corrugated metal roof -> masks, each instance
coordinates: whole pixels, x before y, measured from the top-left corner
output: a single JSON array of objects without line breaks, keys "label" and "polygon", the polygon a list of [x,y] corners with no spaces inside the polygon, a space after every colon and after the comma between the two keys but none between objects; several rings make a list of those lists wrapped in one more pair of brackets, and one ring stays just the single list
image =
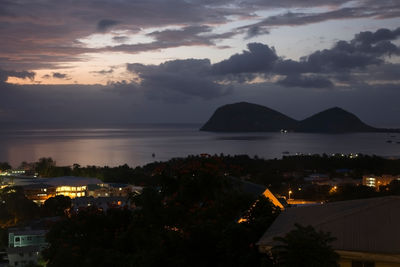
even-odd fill
[{"label": "corrugated metal roof", "polygon": [[295,223],[303,225],[311,225],[318,230],[326,232],[330,232],[332,236],[338,239],[331,244],[335,250],[359,251],[365,252],[386,253],[396,254],[400,253],[400,197],[395,196],[335,202],[322,205],[290,208],[282,212],[263,236],[257,244],[261,246],[271,246],[276,243],[272,240],[276,236],[283,236],[294,228]]}]

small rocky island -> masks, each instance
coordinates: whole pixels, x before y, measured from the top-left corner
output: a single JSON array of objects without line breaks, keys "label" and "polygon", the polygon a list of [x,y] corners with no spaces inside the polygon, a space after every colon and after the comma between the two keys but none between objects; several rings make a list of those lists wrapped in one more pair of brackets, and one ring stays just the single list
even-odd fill
[{"label": "small rocky island", "polygon": [[314,133],[339,133],[362,132],[400,132],[400,129],[390,129],[376,128],[368,125],[363,122],[355,115],[341,108],[337,107],[328,109],[303,120],[299,121],[289,117],[279,112],[261,105],[244,102],[229,104],[218,108],[211,117],[200,129],[201,131],[222,132],[275,132],[280,131]]}]

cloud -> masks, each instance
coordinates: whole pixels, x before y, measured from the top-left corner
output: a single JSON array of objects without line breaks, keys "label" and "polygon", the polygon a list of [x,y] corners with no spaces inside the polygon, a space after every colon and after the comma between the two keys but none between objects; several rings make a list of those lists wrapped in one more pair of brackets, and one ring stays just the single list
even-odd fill
[{"label": "cloud", "polygon": [[[332,48],[316,51],[298,61],[283,58],[278,55],[273,47],[259,43],[249,43],[246,50],[236,54],[223,61],[213,64],[207,59],[200,60],[194,59],[168,61],[159,65],[128,64],[126,69],[138,76],[133,88],[145,91],[149,97],[154,98],[160,97],[166,99],[172,95],[178,99],[184,99],[181,97],[197,97],[208,99],[219,97],[231,93],[232,87],[235,83],[245,83],[253,81],[258,77],[263,78],[271,78],[281,85],[287,87],[322,88],[333,88],[336,80],[342,84],[354,85],[355,77],[367,72],[372,66],[385,65],[385,56],[398,53],[399,48],[392,42],[398,35],[398,30],[379,29],[368,38],[361,38],[365,33],[357,34],[351,41],[338,41]],[[166,41],[170,38],[174,39],[183,32],[170,31],[160,33],[153,33],[160,39]],[[205,29],[189,29],[194,32],[201,32]]]},{"label": "cloud", "polygon": [[281,26],[298,26],[312,24],[332,20],[354,19],[359,18],[372,18],[377,17],[381,18],[393,16],[395,17],[399,16],[400,9],[400,5],[383,7],[363,5],[363,6],[339,8],[325,12],[310,13],[300,12],[291,12],[291,11],[281,14],[268,17],[256,23],[240,27],[239,30],[247,30],[247,36],[252,37],[268,33],[270,28]]},{"label": "cloud", "polygon": [[285,86],[297,86],[301,87],[328,88],[333,86],[333,80],[340,78],[343,83],[345,74],[351,76],[351,72],[358,72],[371,66],[384,65],[386,56],[396,55],[400,55],[400,49],[395,43],[391,42],[399,36],[400,29],[380,29],[375,32],[362,32],[358,34],[350,41],[339,41],[334,44],[332,48],[316,51],[298,61],[283,58],[278,56],[273,48],[261,43],[252,43],[248,44],[248,51],[244,51],[240,54],[236,54],[227,59],[213,65],[212,68],[214,74],[222,76],[226,80],[246,81],[251,80],[258,76],[264,76],[282,75],[286,76],[279,83]]},{"label": "cloud", "polygon": [[328,88],[333,87],[333,83],[328,79],[319,76],[291,75],[293,76],[288,76],[282,80],[278,81],[278,84],[288,87],[296,87],[315,88]]},{"label": "cloud", "polygon": [[26,79],[34,80],[36,74],[34,73],[36,72],[24,71],[12,71],[4,70],[0,69],[0,83],[3,83],[7,81],[9,77],[12,77]]},{"label": "cloud", "polygon": [[245,27],[248,28],[246,37],[244,38],[246,39],[250,39],[257,36],[262,35],[269,34],[270,32],[269,30],[258,25],[254,25],[250,27]]},{"label": "cloud", "polygon": [[101,75],[105,75],[112,74],[114,71],[114,69],[112,68],[108,70],[92,71],[90,72],[92,73]]},{"label": "cloud", "polygon": [[129,37],[127,36],[115,36],[113,37],[113,41],[114,41],[118,43],[123,43],[129,40]]},{"label": "cloud", "polygon": [[356,35],[353,41],[353,42],[357,43],[359,42],[363,44],[374,44],[383,41],[389,41],[397,39],[400,35],[400,27],[394,30],[384,29],[380,29],[375,32],[368,31],[362,32]]},{"label": "cloud", "polygon": [[168,101],[184,101],[189,98],[196,97],[203,99],[210,99],[220,97],[231,93],[232,88],[231,86],[218,83],[214,78],[211,72],[211,65],[208,59],[198,60],[200,59],[189,59],[185,60],[180,60],[168,61],[159,65],[128,64],[127,69],[131,72],[139,76],[140,81],[137,85],[149,98],[158,99],[162,99]]},{"label": "cloud", "polygon": [[[0,42],[0,67],[4,69],[24,70],[46,68],[63,68],[66,62],[76,62],[88,60],[83,54],[112,52],[137,53],[183,46],[216,46],[218,40],[228,39],[247,30],[246,38],[268,33],[270,27],[289,25],[296,26],[336,19],[369,17],[378,19],[400,17],[400,5],[394,1],[386,0],[332,0],[328,1],[306,0],[289,0],[275,1],[253,0],[243,1],[221,0],[217,1],[203,0],[178,0],[168,1],[152,0],[142,1],[120,0],[87,0],[83,1],[22,0],[18,1],[0,1],[0,34],[7,37]],[[121,44],[113,47],[92,48],[76,41],[97,33],[104,33],[115,27],[127,34],[144,30],[179,25],[183,29],[156,31],[148,35],[156,40],[150,43],[122,44],[126,40],[123,36],[114,38],[114,41]],[[264,18],[259,23],[252,23],[236,30],[228,30],[224,33],[215,33],[218,27],[227,25],[233,19],[256,18],[255,12],[275,10],[278,8],[295,11]],[[314,13],[299,12],[300,8],[309,8],[312,7]],[[173,36],[181,37],[173,40]]]},{"label": "cloud", "polygon": [[97,24],[97,30],[101,32],[104,32],[108,30],[112,27],[121,23],[120,21],[109,19],[101,19]]},{"label": "cloud", "polygon": [[60,79],[65,79],[67,80],[72,79],[66,74],[57,72],[53,72],[52,75],[53,78]]},{"label": "cloud", "polygon": [[274,64],[278,57],[273,47],[271,48],[267,45],[259,43],[250,43],[246,46],[248,47],[248,51],[244,51],[240,54],[232,55],[229,59],[221,61],[221,62],[214,64],[212,68],[214,73],[218,75],[234,74],[253,73],[267,72],[271,71]]},{"label": "cloud", "polygon": [[143,52],[183,46],[216,46],[216,40],[228,39],[240,33],[235,31],[230,31],[223,33],[212,33],[212,28],[209,26],[198,26],[187,26],[180,29],[169,29],[161,31],[155,31],[146,35],[155,39],[155,41],[147,43],[131,44],[124,44],[105,48],[107,51],[131,53],[133,54]]},{"label": "cloud", "polygon": [[[98,0],[76,1],[70,0],[60,1],[44,0],[38,1],[22,0],[20,1],[0,1],[0,10],[4,11],[0,19],[1,23],[0,32],[1,36],[8,36],[0,42],[0,58],[5,58],[0,64],[0,68],[20,70],[24,69],[57,68],[65,62],[77,62],[87,60],[80,55],[87,53],[99,53],[113,50],[86,47],[81,43],[75,41],[98,32],[105,32],[114,26],[129,33],[142,29],[162,27],[173,25],[186,25],[217,24],[228,21],[227,16],[238,12],[214,6],[206,6],[196,1],[187,1],[183,0],[165,1],[156,0],[138,1],[123,0],[119,1],[110,0],[96,1]],[[151,45],[133,47],[138,49],[142,48],[146,51],[151,50]],[[154,49],[158,49],[160,45],[153,45]],[[180,46],[179,41],[175,44]]]}]

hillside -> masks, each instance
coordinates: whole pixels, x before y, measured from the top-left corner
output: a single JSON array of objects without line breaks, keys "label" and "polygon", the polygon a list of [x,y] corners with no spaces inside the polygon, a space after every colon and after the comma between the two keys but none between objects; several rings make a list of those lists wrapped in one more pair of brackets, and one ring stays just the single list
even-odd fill
[{"label": "hillside", "polygon": [[283,129],[294,132],[321,133],[338,133],[361,132],[400,132],[400,129],[390,129],[376,128],[368,125],[363,122],[355,115],[339,107],[334,107],[318,113],[301,121],[295,120],[279,112],[260,105],[243,102],[223,106],[218,108],[207,122],[201,127],[200,131],[225,132],[275,132]]},{"label": "hillside", "polygon": [[270,132],[279,131],[282,129],[292,130],[296,128],[298,122],[295,120],[281,113],[266,107],[260,105],[243,102],[225,105],[217,109],[209,120],[201,127],[200,131],[229,132]]},{"label": "hillside", "polygon": [[300,122],[296,130],[298,132],[326,132],[330,133],[353,132],[377,132],[378,129],[370,126],[362,122],[358,117],[351,113],[345,110],[338,107],[334,107],[318,113]]}]

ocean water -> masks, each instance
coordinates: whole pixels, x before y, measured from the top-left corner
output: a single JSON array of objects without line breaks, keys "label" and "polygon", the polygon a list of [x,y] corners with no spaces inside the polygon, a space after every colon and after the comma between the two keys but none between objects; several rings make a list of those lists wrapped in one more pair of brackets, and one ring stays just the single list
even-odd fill
[{"label": "ocean water", "polygon": [[164,161],[176,157],[182,157],[204,153],[213,154],[244,154],[266,158],[280,158],[284,155],[304,154],[341,153],[345,154],[354,153],[373,154],[388,157],[400,157],[400,134],[374,133],[330,134],[282,133],[214,133],[198,131],[200,125],[189,124],[185,125],[161,124],[163,125],[135,125],[127,127],[50,129],[0,129],[0,162],[6,161],[16,168],[22,161],[33,162],[42,157],[52,157],[60,165],[71,165],[75,163],[82,165],[115,166],[127,163],[132,167],[156,161]]}]

